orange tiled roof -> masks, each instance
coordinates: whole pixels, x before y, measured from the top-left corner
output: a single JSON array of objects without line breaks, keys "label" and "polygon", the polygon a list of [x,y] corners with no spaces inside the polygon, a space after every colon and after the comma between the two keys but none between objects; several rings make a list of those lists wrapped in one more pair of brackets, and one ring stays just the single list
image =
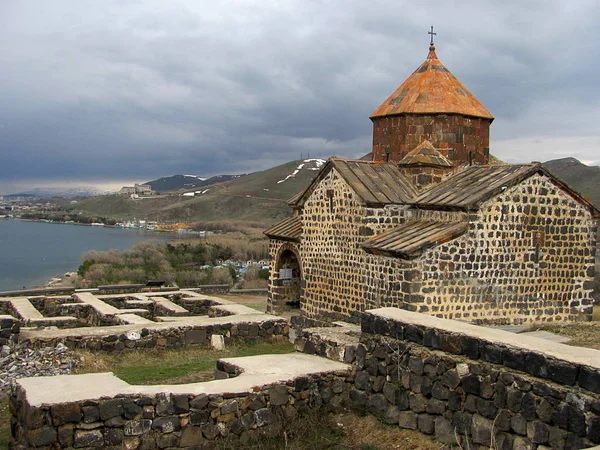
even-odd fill
[{"label": "orange tiled roof", "polygon": [[411,76],[389,97],[372,113],[371,118],[402,114],[419,114],[442,113],[459,114],[490,119],[494,119],[490,112],[470,93],[458,79],[454,77],[438,59],[432,44],[427,58]]}]

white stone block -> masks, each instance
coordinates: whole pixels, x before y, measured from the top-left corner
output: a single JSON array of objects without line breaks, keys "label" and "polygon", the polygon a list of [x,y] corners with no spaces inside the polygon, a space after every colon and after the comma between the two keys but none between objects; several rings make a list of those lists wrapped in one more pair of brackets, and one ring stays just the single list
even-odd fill
[{"label": "white stone block", "polygon": [[216,350],[222,350],[225,348],[225,344],[224,337],[223,335],[222,335],[215,334],[211,335],[211,343],[212,347]]}]

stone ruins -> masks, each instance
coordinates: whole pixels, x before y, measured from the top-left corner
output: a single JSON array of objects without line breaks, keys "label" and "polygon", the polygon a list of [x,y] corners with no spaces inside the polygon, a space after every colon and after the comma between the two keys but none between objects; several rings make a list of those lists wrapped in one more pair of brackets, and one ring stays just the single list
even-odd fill
[{"label": "stone ruins", "polygon": [[352,324],[304,329],[294,342],[299,353],[222,359],[217,364],[218,380],[180,385],[132,386],[108,373],[18,379],[11,395],[13,449],[93,449],[213,448],[216,440],[225,439],[241,448],[251,437],[280,435],[284,425],[304,411],[340,412],[349,407],[373,414],[389,424],[435,436],[442,444],[475,450],[504,449],[510,450],[579,449],[600,443],[600,352],[435,317],[394,308],[382,308],[364,312],[361,327]]},{"label": "stone ruins", "polygon": [[0,297],[0,323],[2,327],[2,343],[19,341],[31,348],[54,346],[61,343],[72,349],[80,348],[95,351],[121,351],[130,349],[182,347],[191,344],[211,344],[211,335],[222,335],[226,344],[239,340],[253,342],[273,336],[288,336],[290,327],[285,319],[265,314],[225,298],[199,293],[199,289],[163,289],[158,291],[102,294],[87,292],[75,292],[71,295],[54,296]]}]

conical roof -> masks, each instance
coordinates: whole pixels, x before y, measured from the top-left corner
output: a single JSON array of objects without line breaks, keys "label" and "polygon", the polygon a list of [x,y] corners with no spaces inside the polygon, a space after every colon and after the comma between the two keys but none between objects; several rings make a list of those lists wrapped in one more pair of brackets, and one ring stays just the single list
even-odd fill
[{"label": "conical roof", "polygon": [[458,79],[453,76],[439,60],[435,51],[435,46],[430,45],[428,57],[411,76],[404,81],[400,87],[377,108],[371,116],[373,118],[392,115],[407,114],[458,114],[489,119],[494,119],[490,112],[474,97]]}]

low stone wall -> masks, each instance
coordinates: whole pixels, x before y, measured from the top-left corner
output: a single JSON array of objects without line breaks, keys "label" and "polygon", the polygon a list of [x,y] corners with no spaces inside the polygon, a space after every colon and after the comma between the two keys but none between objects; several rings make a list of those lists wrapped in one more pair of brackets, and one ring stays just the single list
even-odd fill
[{"label": "low stone wall", "polygon": [[[235,385],[240,378],[213,382],[227,390],[216,393],[167,393],[119,395],[109,399],[103,398],[47,404],[30,402],[33,396],[20,381],[11,396],[11,409],[13,413],[13,438],[11,444],[13,450],[37,448],[102,448],[113,449],[214,448],[216,439],[234,440],[241,449],[249,439],[263,435],[275,436],[281,433],[282,427],[300,413],[311,409],[336,410],[347,400],[353,376],[348,370],[339,370],[310,374],[251,388],[245,383]],[[235,377],[236,369],[230,364],[221,364],[222,368]],[[89,374],[80,377],[98,376],[97,382],[108,374]]]},{"label": "low stone wall", "polygon": [[188,298],[177,295],[171,300],[175,303],[189,311],[193,315],[208,315],[210,308],[216,304],[215,300],[209,299]]},{"label": "low stone wall", "polygon": [[14,344],[18,343],[19,339],[20,328],[20,324],[19,320],[11,316],[5,315],[0,315],[0,346]]},{"label": "low stone wall", "polygon": [[61,287],[57,287],[53,288],[33,289],[28,289],[9,291],[4,291],[0,292],[0,297],[15,297],[24,296],[31,297],[36,296],[59,295],[70,295],[75,292],[75,288]]},{"label": "low stone wall", "polygon": [[356,381],[350,396],[351,401],[364,406],[368,412],[384,417],[385,421],[433,435],[442,442],[473,449],[540,449],[549,447],[557,449],[582,449],[600,442],[600,351],[571,347],[542,340],[389,308],[369,311],[363,319],[361,343],[356,350]]},{"label": "low stone wall", "polygon": [[204,285],[193,288],[182,289],[182,291],[191,291],[196,292],[202,294],[227,294],[229,291],[231,286],[226,284],[224,285]]},{"label": "low stone wall", "polygon": [[166,324],[158,324],[146,327],[134,326],[121,326],[86,329],[80,333],[67,330],[62,333],[49,333],[45,335],[38,333],[38,337],[30,337],[27,342],[30,347],[37,348],[56,345],[62,343],[71,349],[87,349],[93,351],[122,351],[146,348],[179,348],[188,345],[210,345],[212,334],[223,334],[226,345],[235,342],[258,342],[276,336],[289,337],[289,326],[286,320],[281,318],[259,320],[232,320],[231,322],[197,325],[174,324],[170,326]]},{"label": "low stone wall", "polygon": [[146,284],[123,284],[121,285],[106,285],[98,286],[97,291],[94,293],[98,295],[100,294],[104,295],[111,294],[115,294],[136,293],[142,291]]}]

